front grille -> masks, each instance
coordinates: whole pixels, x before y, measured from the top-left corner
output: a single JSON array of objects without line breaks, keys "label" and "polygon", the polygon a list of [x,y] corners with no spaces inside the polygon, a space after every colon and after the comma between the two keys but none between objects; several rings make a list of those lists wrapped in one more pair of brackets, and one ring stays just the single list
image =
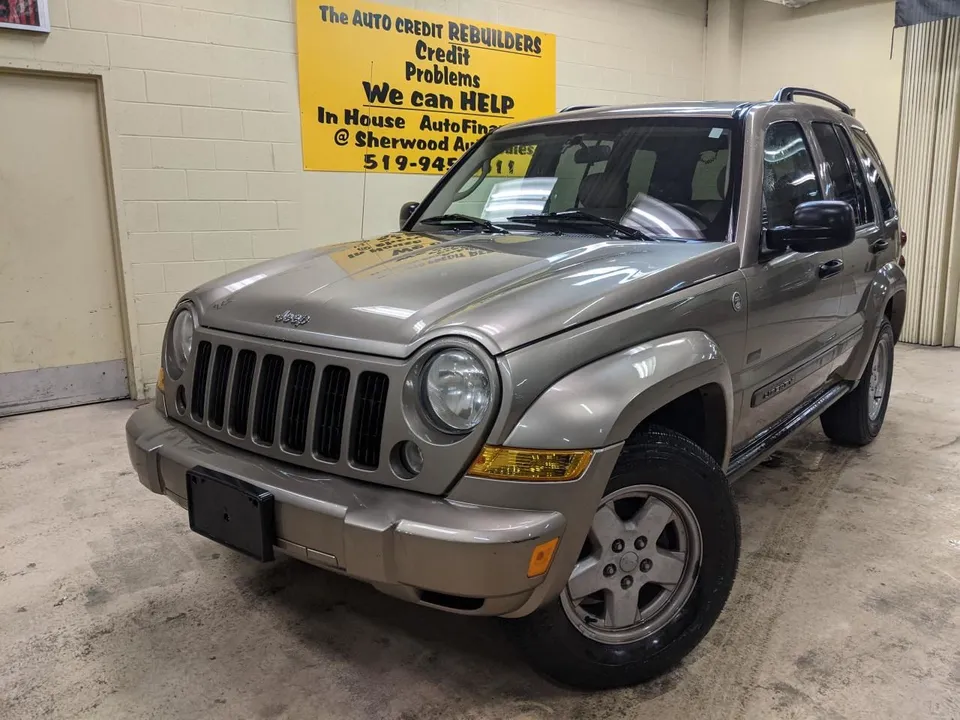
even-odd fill
[{"label": "front grille", "polygon": [[[379,468],[389,380],[383,373],[364,371],[354,378],[346,367],[325,363],[311,354],[310,359],[292,358],[287,360],[279,355],[203,340],[198,345],[195,358],[189,413],[193,421],[233,442],[252,442],[261,448],[272,448],[271,454],[282,453],[337,464],[346,453],[357,469],[372,470]],[[343,446],[349,437],[349,448]]]}]

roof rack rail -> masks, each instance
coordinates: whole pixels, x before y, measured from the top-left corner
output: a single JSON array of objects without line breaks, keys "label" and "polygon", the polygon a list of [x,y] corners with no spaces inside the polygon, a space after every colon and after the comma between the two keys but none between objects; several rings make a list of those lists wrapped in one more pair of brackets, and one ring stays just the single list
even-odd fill
[{"label": "roof rack rail", "polygon": [[797,96],[802,96],[815,98],[831,104],[835,106],[842,112],[849,115],[854,116],[855,112],[853,108],[834,97],[825,93],[809,88],[788,86],[780,89],[773,98],[773,102],[793,102]]},{"label": "roof rack rail", "polygon": [[593,109],[604,106],[598,105],[573,105],[562,108],[559,113],[563,113],[581,110]]}]

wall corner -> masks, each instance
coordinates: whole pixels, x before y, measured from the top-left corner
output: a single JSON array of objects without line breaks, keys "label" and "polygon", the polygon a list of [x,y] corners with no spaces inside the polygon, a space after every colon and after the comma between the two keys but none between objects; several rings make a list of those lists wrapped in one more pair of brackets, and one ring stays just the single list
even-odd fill
[{"label": "wall corner", "polygon": [[744,0],[708,0],[707,12],[706,45],[704,56],[704,100],[739,100],[743,33]]}]

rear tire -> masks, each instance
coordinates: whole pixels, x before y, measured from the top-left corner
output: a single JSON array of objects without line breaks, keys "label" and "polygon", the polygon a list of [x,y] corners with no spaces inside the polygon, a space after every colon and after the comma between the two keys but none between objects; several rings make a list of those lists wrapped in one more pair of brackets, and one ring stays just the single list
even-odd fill
[{"label": "rear tire", "polygon": [[525,618],[513,621],[521,649],[533,667],[561,684],[586,689],[604,689],[646,682],[670,670],[695,648],[714,624],[731,591],[739,559],[740,531],[738,509],[722,469],[704,450],[677,432],[652,427],[633,439],[623,450],[610,479],[571,580],[560,596]]},{"label": "rear tire", "polygon": [[881,324],[873,351],[857,387],[825,411],[820,418],[824,433],[833,441],[839,444],[851,446],[865,446],[876,438],[882,427],[889,400],[893,368],[895,338],[891,323],[885,317]]}]

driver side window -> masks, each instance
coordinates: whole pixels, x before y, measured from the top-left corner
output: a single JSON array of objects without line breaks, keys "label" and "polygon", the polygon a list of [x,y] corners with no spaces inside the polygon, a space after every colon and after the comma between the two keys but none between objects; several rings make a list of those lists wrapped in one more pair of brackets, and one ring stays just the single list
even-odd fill
[{"label": "driver side window", "polygon": [[770,126],[765,133],[763,168],[763,194],[767,227],[791,225],[795,208],[802,203],[822,199],[822,193],[817,178],[813,161],[801,126],[794,122],[780,122]]}]

